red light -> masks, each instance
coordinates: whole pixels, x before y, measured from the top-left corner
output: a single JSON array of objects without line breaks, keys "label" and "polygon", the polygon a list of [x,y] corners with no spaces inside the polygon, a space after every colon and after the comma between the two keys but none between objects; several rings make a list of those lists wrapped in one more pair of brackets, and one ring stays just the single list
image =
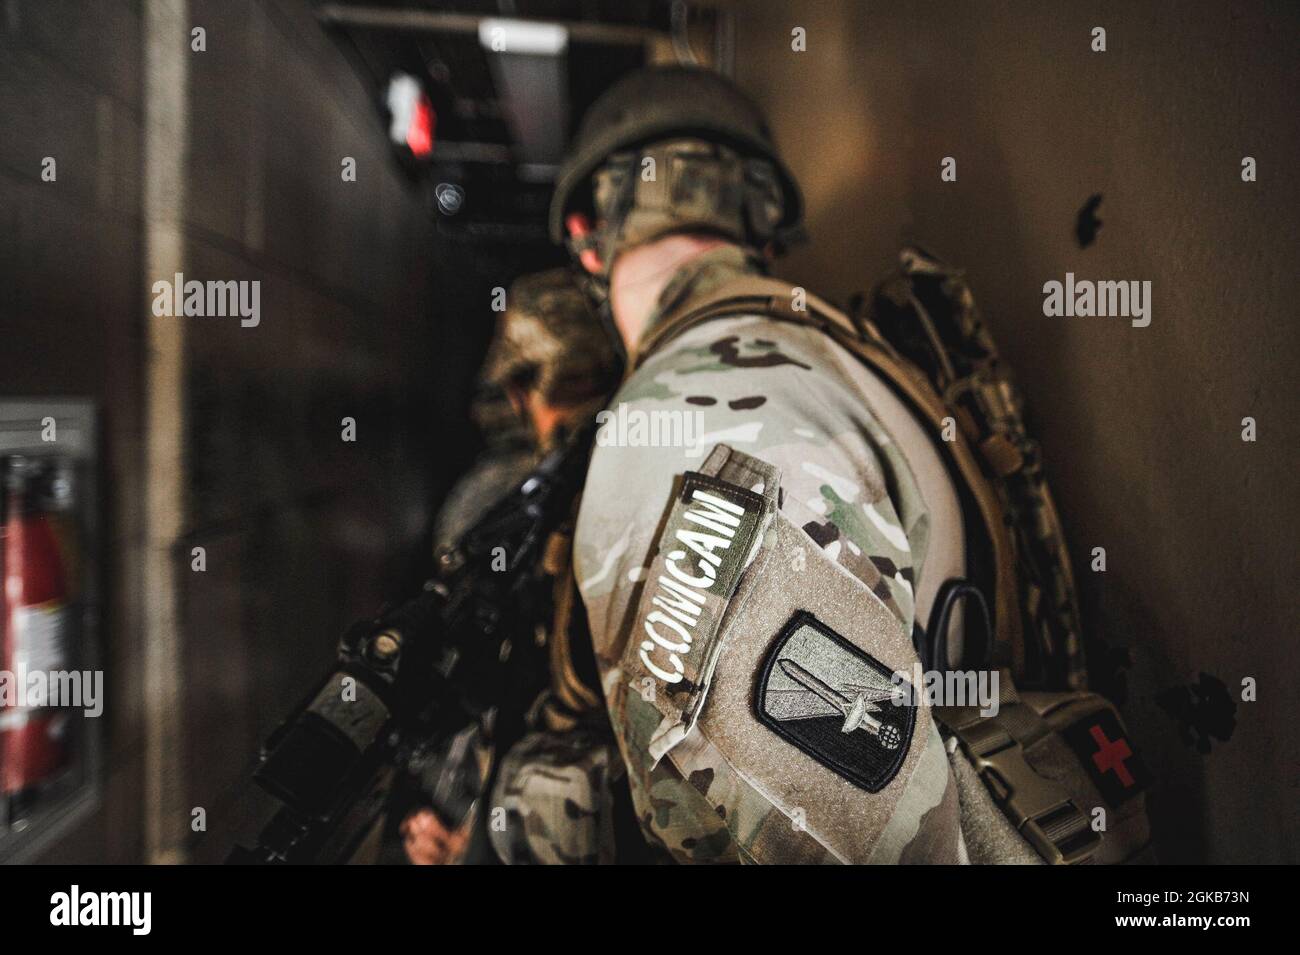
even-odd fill
[{"label": "red light", "polygon": [[599,254],[594,245],[588,244],[592,240],[590,221],[585,214],[573,212],[566,217],[565,224],[572,238],[580,248],[579,255],[579,261],[587,271],[594,274],[603,271],[603,266]]},{"label": "red light", "polygon": [[436,115],[427,96],[422,94],[418,101],[407,132],[406,143],[416,157],[425,157],[432,154],[436,124]]}]

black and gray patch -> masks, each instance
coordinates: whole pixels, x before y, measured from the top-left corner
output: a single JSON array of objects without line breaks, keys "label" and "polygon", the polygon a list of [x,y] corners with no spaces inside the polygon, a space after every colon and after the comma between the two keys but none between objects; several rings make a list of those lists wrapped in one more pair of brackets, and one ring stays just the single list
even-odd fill
[{"label": "black and gray patch", "polygon": [[879,792],[898,774],[910,746],[915,722],[915,707],[896,704],[894,699],[911,697],[909,684],[899,676],[897,687],[891,680],[894,672],[804,610],[793,615],[777,638],[762,667],[755,699],[756,716],[764,725],[824,765],[868,792]]}]

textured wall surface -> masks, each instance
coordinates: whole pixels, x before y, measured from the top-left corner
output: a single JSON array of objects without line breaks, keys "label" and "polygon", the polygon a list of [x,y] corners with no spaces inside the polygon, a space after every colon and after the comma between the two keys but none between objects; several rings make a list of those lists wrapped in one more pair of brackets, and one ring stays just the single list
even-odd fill
[{"label": "textured wall surface", "polygon": [[[1024,389],[1069,532],[1090,631],[1115,649],[1127,648],[1131,665],[1098,659],[1098,684],[1123,700],[1131,731],[1163,784],[1153,803],[1163,859],[1294,862],[1300,855],[1300,733],[1296,731],[1297,511],[1296,319],[1299,188],[1294,173],[1300,139],[1294,117],[1300,82],[1294,44],[1300,19],[1293,4],[1182,3],[1066,5],[1030,3],[858,3],[835,0],[792,14],[785,3],[746,4],[738,36],[738,77],[769,109],[775,131],[807,193],[811,241],[784,264],[787,276],[841,300],[884,274],[903,240],[916,240],[968,270],[980,305]],[[1237,696],[1244,677],[1258,680],[1259,701],[1237,704],[1235,731],[1203,755],[1181,741],[1178,723],[1155,701],[1160,692],[1195,683],[1204,671]],[[1152,281],[1151,326],[1133,329],[1124,318],[1044,318],[1042,286],[1069,271],[1081,279]],[[1076,213],[1095,192],[1103,195],[1097,239],[1085,249],[1074,238]],[[1091,574],[1087,555],[1105,546],[1109,570]],[[790,30],[807,29],[807,53],[790,52]],[[1258,160],[1258,182],[1241,181],[1242,157]],[[1260,439],[1243,444],[1241,420],[1256,417]],[[944,156],[957,158],[957,182],[939,180]],[[1089,49],[1094,26],[1107,28],[1107,52]]]},{"label": "textured wall surface", "polygon": [[[105,577],[101,627],[105,640],[106,706],[104,720],[106,750],[105,807],[65,843],[75,857],[102,860],[139,858],[142,849],[139,810],[143,730],[142,725],[138,586],[142,548],[140,468],[142,400],[143,301],[140,294],[142,105],[138,57],[141,40],[140,16],[131,5],[23,2],[0,5],[0,283],[0,396],[74,395],[92,397],[101,403],[102,471],[118,478],[100,490]],[[57,181],[41,181],[42,160],[55,157]]]},{"label": "textured wall surface", "polygon": [[[179,576],[180,739],[165,764],[176,783],[168,804],[185,815],[165,824],[194,860],[220,860],[245,804],[238,793],[260,741],[326,666],[345,624],[376,607],[403,574],[426,526],[435,478],[432,356],[435,330],[428,314],[433,252],[428,208],[391,163],[375,106],[304,5],[289,0],[190,3],[188,18],[206,30],[206,52],[185,51],[188,74],[188,142],[175,145],[185,156],[181,263],[187,279],[261,281],[261,322],[244,329],[237,318],[186,318],[184,359],[185,514],[173,551]],[[145,328],[152,295],[142,258],[142,51],[146,21],[140,4],[11,1],[0,5],[0,204],[3,337],[23,348],[0,347],[0,394],[92,394],[106,411],[108,600],[104,632],[109,662],[107,795],[101,812],[50,856],[63,862],[140,860],[145,852],[141,777],[144,745],[140,589]],[[207,838],[190,833],[190,808],[207,810]],[[40,160],[58,157],[58,182],[40,182]],[[342,157],[357,159],[357,182],[341,181]],[[342,442],[340,419],[355,418],[357,441]],[[204,546],[208,570],[192,572],[190,552]]]},{"label": "textured wall surface", "polygon": [[[209,51],[191,58],[188,255],[195,276],[261,279],[263,320],[255,329],[224,319],[203,319],[189,330],[189,532],[181,548],[206,547],[209,571],[182,576],[188,720],[194,722],[183,767],[191,799],[218,799],[210,814],[239,803],[239,784],[262,737],[323,670],[346,623],[375,609],[423,534],[430,500],[432,343],[427,291],[432,271],[429,210],[397,174],[375,109],[344,59],[300,2],[194,3],[193,20],[208,30]],[[225,849],[214,825],[195,858],[221,857]],[[357,182],[342,181],[341,159],[356,158]],[[342,441],[342,418],[356,419],[356,442]]]}]

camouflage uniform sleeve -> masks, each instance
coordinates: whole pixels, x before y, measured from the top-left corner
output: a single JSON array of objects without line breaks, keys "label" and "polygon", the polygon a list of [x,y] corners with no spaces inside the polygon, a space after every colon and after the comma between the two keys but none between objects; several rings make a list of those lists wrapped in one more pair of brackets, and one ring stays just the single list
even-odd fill
[{"label": "camouflage uniform sleeve", "polygon": [[504,864],[608,864],[615,861],[613,782],[621,776],[617,752],[604,737],[580,730],[562,732],[539,729],[528,734],[508,752],[500,768],[489,811],[503,817],[489,819],[488,830],[493,848]]},{"label": "camouflage uniform sleeve", "polygon": [[[779,718],[766,727],[756,720],[763,660],[781,642],[786,661],[769,682],[787,696],[839,707],[839,691],[809,673],[820,668],[817,631],[772,625],[779,615],[805,613],[858,656],[834,664],[846,673],[867,665],[911,673],[915,579],[925,553],[930,525],[909,467],[852,380],[853,358],[816,330],[755,316],[715,321],[690,330],[653,356],[630,378],[605,414],[584,495],[576,536],[575,563],[615,731],[626,763],[635,806],[647,835],[681,861],[964,861],[955,789],[937,730],[925,707],[919,707],[904,758],[879,791],[827,768],[837,760],[785,739]],[[646,702],[644,675],[634,664],[659,546],[683,472],[697,470],[716,445],[727,445],[780,476],[775,511],[722,619],[721,656],[697,725],[671,752],[663,748],[664,710]],[[855,716],[880,742],[894,733],[860,712]],[[830,719],[823,711],[803,726]]]}]

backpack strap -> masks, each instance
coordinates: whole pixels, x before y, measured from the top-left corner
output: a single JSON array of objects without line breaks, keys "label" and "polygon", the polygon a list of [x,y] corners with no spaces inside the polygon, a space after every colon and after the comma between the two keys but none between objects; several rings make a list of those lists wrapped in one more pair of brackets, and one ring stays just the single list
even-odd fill
[{"label": "backpack strap", "polygon": [[743,275],[704,296],[690,299],[680,308],[665,315],[644,335],[631,359],[632,366],[637,367],[652,353],[669,340],[696,325],[715,318],[746,314],[758,314],[820,327],[828,322],[840,325],[845,333],[856,336],[856,327],[847,316],[815,295],[807,294],[808,311],[800,311],[792,308],[794,286],[781,280],[759,275]]},{"label": "backpack strap", "polygon": [[869,322],[856,323],[842,312],[813,294],[803,292],[805,309],[795,309],[795,287],[784,281],[763,276],[745,275],[665,315],[648,331],[630,358],[629,367],[638,367],[655,351],[686,330],[713,319],[744,315],[760,315],[819,328],[876,372],[932,430],[939,448],[947,452],[953,474],[961,479],[976,506],[989,543],[993,559],[995,644],[994,661],[1018,673],[1024,673],[1025,653],[1017,585],[1015,544],[1008,530],[1000,500],[960,427],[955,429],[952,441],[939,440],[951,411],[922,374],[898,354]]}]

